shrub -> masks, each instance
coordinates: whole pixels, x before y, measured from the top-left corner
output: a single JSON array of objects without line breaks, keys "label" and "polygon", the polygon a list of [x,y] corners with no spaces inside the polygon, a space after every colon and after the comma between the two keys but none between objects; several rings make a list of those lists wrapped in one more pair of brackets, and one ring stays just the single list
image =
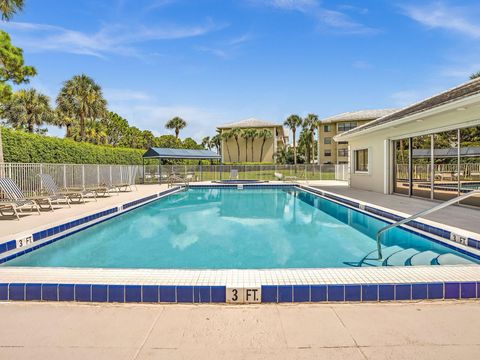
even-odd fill
[{"label": "shrub", "polygon": [[6,128],[0,126],[2,133],[4,160],[6,162],[35,163],[65,163],[88,164],[142,164],[142,156],[146,150],[138,149],[120,148],[116,147],[95,145],[87,143],[81,143],[68,139],[63,139],[33,134]]}]

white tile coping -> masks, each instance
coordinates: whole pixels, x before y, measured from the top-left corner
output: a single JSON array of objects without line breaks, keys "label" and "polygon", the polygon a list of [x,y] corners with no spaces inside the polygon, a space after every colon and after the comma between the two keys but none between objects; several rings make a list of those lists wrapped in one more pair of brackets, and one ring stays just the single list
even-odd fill
[{"label": "white tile coping", "polygon": [[222,270],[192,270],[170,269],[114,269],[92,268],[58,268],[36,267],[0,267],[0,283],[50,283],[59,284],[150,285],[195,285],[245,287],[265,285],[306,285],[329,284],[391,284],[414,283],[451,282],[475,282],[480,280],[480,266],[474,265],[446,265],[442,266],[392,267],[295,269],[241,270],[234,269]]}]

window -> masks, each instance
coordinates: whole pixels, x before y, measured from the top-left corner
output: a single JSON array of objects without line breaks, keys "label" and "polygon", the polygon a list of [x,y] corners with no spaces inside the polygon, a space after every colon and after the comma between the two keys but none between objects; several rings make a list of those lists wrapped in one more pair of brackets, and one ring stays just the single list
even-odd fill
[{"label": "window", "polygon": [[362,149],[360,150],[355,150],[355,172],[368,172],[368,149]]},{"label": "window", "polygon": [[332,138],[330,137],[325,137],[324,140],[324,144],[331,144],[332,140]]},{"label": "window", "polygon": [[340,145],[348,145],[348,141],[341,141],[337,143]]},{"label": "window", "polygon": [[331,125],[324,125],[324,132],[331,132]]},{"label": "window", "polygon": [[338,149],[338,156],[341,157],[347,157],[348,155],[348,149]]},{"label": "window", "polygon": [[330,157],[331,155],[331,150],[325,150],[324,153],[325,158],[326,157]]},{"label": "window", "polygon": [[344,122],[342,123],[338,123],[338,131],[340,132],[344,132],[353,129],[357,127],[357,123],[355,122]]}]

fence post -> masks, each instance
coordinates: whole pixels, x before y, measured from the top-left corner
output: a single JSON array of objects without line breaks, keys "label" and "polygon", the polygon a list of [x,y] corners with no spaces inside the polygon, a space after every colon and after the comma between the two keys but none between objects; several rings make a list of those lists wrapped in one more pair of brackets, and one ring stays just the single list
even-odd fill
[{"label": "fence post", "polygon": [[85,166],[86,165],[82,164],[82,188],[85,188]]},{"label": "fence post", "polygon": [[97,185],[101,184],[100,183],[100,165],[97,165]]},{"label": "fence post", "polygon": [[66,173],[66,166],[67,165],[63,164],[63,188],[65,189],[67,188]]},{"label": "fence post", "polygon": [[112,165],[110,165],[109,168],[109,184],[112,184],[113,183],[112,178]]}]

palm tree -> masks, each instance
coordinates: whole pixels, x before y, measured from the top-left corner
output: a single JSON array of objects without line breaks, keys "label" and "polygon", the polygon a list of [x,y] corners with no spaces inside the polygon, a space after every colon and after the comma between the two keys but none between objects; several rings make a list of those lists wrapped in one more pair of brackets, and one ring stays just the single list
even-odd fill
[{"label": "palm tree", "polygon": [[311,141],[311,131],[309,128],[304,127],[302,130],[300,134],[299,141],[299,146],[301,150],[303,149],[305,153],[306,157],[306,164],[310,163],[311,155],[311,145],[310,147]]},{"label": "palm tree", "polygon": [[221,136],[220,134],[216,134],[216,135],[212,137],[210,141],[210,145],[211,147],[215,147],[218,154],[219,153],[221,156]]},{"label": "palm tree", "polygon": [[0,0],[0,11],[2,15],[2,20],[3,20],[7,21],[11,19],[14,14],[23,9],[24,4],[24,0]]},{"label": "palm tree", "polygon": [[259,162],[262,162],[263,157],[264,147],[266,140],[273,137],[272,131],[267,129],[263,129],[259,131],[258,136],[262,141],[261,150],[260,155]]},{"label": "palm tree", "polygon": [[[2,20],[6,21],[10,20],[13,15],[19,11],[23,10],[24,0],[0,0],[0,11]],[[2,141],[1,126],[0,128],[0,164],[4,162],[3,149]]]},{"label": "palm tree", "polygon": [[[85,136],[84,141],[94,144],[99,145],[104,145],[108,143],[108,137],[106,128],[100,121],[92,120],[87,120],[85,124]],[[81,135],[81,130],[78,124],[71,129],[72,137],[75,141],[80,141]]]},{"label": "palm tree", "polygon": [[258,138],[258,132],[257,130],[252,128],[247,128],[249,129],[244,129],[243,132],[242,136],[245,138],[246,152],[246,157],[245,159],[247,163],[248,161],[248,155],[247,151],[248,141],[251,140],[251,160],[253,163],[254,159],[253,157],[254,147],[254,140],[257,136]]},{"label": "palm tree", "polygon": [[292,156],[291,149],[286,147],[280,147],[274,155],[276,163],[281,164],[291,164]]},{"label": "palm tree", "polygon": [[232,162],[231,157],[230,150],[229,152],[228,142],[232,137],[233,136],[231,131],[223,131],[220,136],[221,136],[221,138],[224,142],[226,146],[227,151],[229,160],[229,162]]},{"label": "palm tree", "polygon": [[80,129],[80,140],[85,141],[85,120],[103,117],[107,112],[107,101],[104,99],[101,88],[93,79],[84,74],[74,76],[72,79],[65,82],[56,100],[59,111],[63,114],[74,118],[78,121]]},{"label": "palm tree", "polygon": [[45,123],[53,123],[54,117],[54,112],[50,106],[50,101],[49,97],[38,92],[34,89],[30,89],[26,90],[22,89],[13,94],[10,100],[7,101],[2,112],[2,116],[14,127],[18,129],[25,129],[32,134],[35,130],[35,126],[40,126]]},{"label": "palm tree", "polygon": [[203,148],[208,148],[208,150],[211,150],[211,146],[212,146],[210,139],[210,138],[211,137],[207,136],[203,138],[201,144]]},{"label": "palm tree", "polygon": [[174,117],[166,123],[165,128],[168,129],[172,130],[173,129],[175,130],[175,134],[177,140],[179,137],[180,130],[186,127],[187,125],[186,121],[179,117]]},{"label": "palm tree", "polygon": [[234,129],[230,130],[232,136],[235,140],[237,145],[237,162],[240,162],[240,150],[239,139],[241,135],[242,137],[242,130],[239,128],[232,128]]},{"label": "palm tree", "polygon": [[78,121],[74,118],[65,114],[60,111],[56,110],[54,125],[61,127],[66,127],[66,135],[64,135],[68,138],[72,138],[73,136],[73,128],[74,126],[78,126]]},{"label": "palm tree", "polygon": [[292,132],[293,143],[294,153],[294,163],[296,166],[297,162],[297,158],[296,139],[296,132],[297,128],[301,126],[302,122],[302,119],[297,115],[291,115],[285,120],[284,125],[285,126],[289,128]]},{"label": "palm tree", "polygon": [[[305,128],[309,129],[311,137],[310,141],[309,141],[311,148],[311,152],[309,152],[312,156],[313,160],[315,157],[315,131],[318,127],[319,120],[318,115],[310,113],[307,116],[304,120],[303,125]],[[307,162],[310,163],[310,161]]]},{"label": "palm tree", "polygon": [[242,128],[241,137],[245,139],[245,162],[248,162],[248,151],[247,153],[248,145],[248,141],[249,137],[248,130],[250,129],[243,129]]}]

